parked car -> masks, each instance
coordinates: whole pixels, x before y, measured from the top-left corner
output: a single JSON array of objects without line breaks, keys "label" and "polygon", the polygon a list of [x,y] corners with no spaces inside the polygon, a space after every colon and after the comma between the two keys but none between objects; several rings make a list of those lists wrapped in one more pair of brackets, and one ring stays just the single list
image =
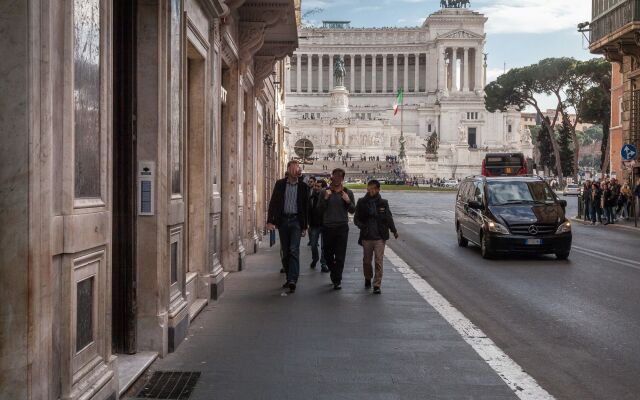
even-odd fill
[{"label": "parked car", "polygon": [[576,184],[567,184],[564,189],[563,192],[563,196],[575,195],[576,196],[580,195],[581,190],[580,185]]},{"label": "parked car", "polygon": [[442,183],[442,187],[449,188],[457,188],[459,183],[457,180],[451,179],[449,180],[443,180]]},{"label": "parked car", "polygon": [[565,215],[566,201],[560,200],[547,183],[539,177],[487,177],[479,176],[465,179],[460,185],[456,199],[455,222],[458,245],[465,248],[470,241],[480,246],[483,258],[490,258],[498,253],[520,252],[534,254],[554,254],[560,261],[569,258],[572,240],[571,224]]}]

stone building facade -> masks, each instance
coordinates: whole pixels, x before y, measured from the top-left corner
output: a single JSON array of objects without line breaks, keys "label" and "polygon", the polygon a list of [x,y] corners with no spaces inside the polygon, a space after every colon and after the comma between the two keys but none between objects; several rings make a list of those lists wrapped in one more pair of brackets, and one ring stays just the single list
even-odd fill
[{"label": "stone building facade", "polygon": [[627,142],[640,148],[640,2],[633,0],[592,0],[592,19],[589,25],[590,49],[592,53],[604,55],[613,64],[611,104],[612,108],[609,153],[611,171],[617,172],[617,177],[627,181],[633,175],[640,177],[640,162],[637,158],[633,163],[623,163],[620,154],[622,148]]},{"label": "stone building facade", "polygon": [[[468,9],[443,9],[428,16],[420,28],[350,28],[348,22],[329,21],[321,28],[308,28],[301,31],[300,47],[290,59],[291,68],[287,79],[289,91],[287,105],[290,133],[287,137],[287,149],[292,157],[295,144],[301,139],[309,139],[314,145],[314,155],[321,157],[342,152],[356,156],[375,156],[398,155],[402,128],[407,154],[406,172],[412,175],[428,177],[462,177],[479,172],[481,162],[487,152],[506,151],[524,151],[530,158],[532,150],[529,134],[520,130],[520,113],[514,110],[503,113],[488,113],[484,106],[485,65],[483,51],[486,37],[484,31],[486,16]],[[334,84],[333,68],[337,59],[343,59],[345,64],[344,88],[348,93],[349,111],[336,113],[331,101]],[[399,88],[404,90],[403,116],[393,116],[392,108]],[[438,141],[437,152],[428,152],[428,139],[435,135]]]},{"label": "stone building facade", "polygon": [[294,0],[68,0],[58,1],[11,2],[2,6],[0,53],[0,129],[2,133],[0,185],[0,297],[0,399],[116,399],[132,380],[122,367],[143,364],[174,350],[183,339],[191,321],[207,303],[223,294],[225,273],[241,270],[246,256],[256,251],[265,225],[266,194],[281,170],[284,123],[281,110],[285,95],[284,60],[297,47],[298,5]]}]

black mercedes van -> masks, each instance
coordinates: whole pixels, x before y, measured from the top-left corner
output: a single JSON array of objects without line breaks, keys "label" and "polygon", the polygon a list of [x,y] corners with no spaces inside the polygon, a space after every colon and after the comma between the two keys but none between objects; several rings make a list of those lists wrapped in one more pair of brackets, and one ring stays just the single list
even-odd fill
[{"label": "black mercedes van", "polygon": [[467,178],[460,184],[456,200],[455,225],[459,246],[466,247],[470,241],[481,247],[481,253],[484,258],[489,258],[498,253],[517,253],[554,254],[560,261],[569,258],[572,240],[571,223],[565,216],[566,200],[560,200],[545,181],[535,176],[487,177],[478,176]]}]

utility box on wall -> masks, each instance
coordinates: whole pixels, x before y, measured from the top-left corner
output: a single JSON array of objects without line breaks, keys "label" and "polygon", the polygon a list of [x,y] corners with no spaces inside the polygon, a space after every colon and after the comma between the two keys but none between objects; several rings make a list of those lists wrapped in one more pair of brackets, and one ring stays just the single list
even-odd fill
[{"label": "utility box on wall", "polygon": [[155,163],[152,161],[139,161],[138,178],[138,215],[143,216],[150,216],[154,215],[154,198],[155,176]]}]

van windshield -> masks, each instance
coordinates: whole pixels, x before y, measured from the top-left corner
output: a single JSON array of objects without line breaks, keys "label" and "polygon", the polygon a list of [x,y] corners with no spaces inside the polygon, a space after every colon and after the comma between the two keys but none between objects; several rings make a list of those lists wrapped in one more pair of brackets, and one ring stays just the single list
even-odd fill
[{"label": "van windshield", "polygon": [[557,197],[545,182],[535,181],[531,182],[521,181],[491,181],[487,182],[488,190],[488,200],[490,205],[500,205],[530,203],[552,203],[556,201]]}]

